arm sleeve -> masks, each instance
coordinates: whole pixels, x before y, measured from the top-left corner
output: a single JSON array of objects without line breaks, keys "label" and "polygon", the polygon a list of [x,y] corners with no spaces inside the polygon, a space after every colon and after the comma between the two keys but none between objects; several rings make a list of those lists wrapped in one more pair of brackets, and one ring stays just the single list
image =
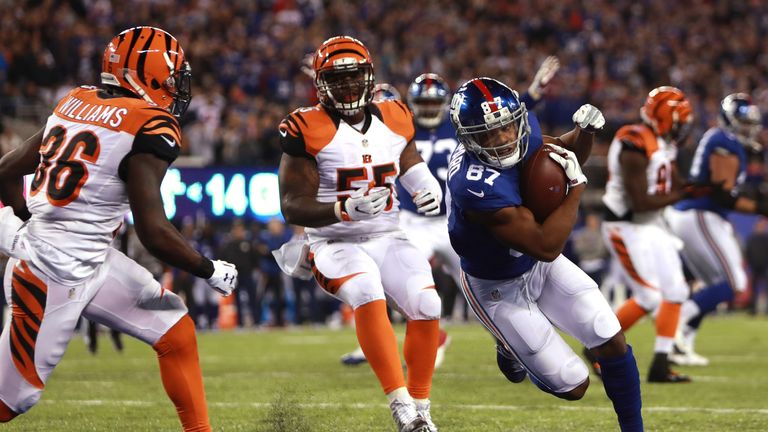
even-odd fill
[{"label": "arm sleeve", "polygon": [[151,154],[169,164],[173,163],[180,153],[181,145],[181,136],[179,124],[175,117],[168,115],[160,115],[149,119],[139,130],[134,139],[131,150],[124,156],[118,167],[118,175],[123,181],[127,181],[126,161],[132,156],[137,154],[146,153]]},{"label": "arm sleeve", "polygon": [[279,124],[280,143],[283,153],[296,157],[302,157],[310,159],[314,159],[312,155],[307,151],[303,134],[298,124],[293,115],[289,115]]}]

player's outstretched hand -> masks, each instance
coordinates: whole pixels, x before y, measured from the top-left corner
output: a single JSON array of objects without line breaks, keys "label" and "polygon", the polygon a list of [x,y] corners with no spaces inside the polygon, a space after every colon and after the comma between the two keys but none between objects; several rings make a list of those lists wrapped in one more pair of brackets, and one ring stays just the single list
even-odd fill
[{"label": "player's outstretched hand", "polygon": [[583,104],[573,115],[572,120],[578,127],[587,132],[594,132],[603,128],[605,121],[603,114],[599,109],[589,104]]},{"label": "player's outstretched hand", "polygon": [[228,262],[220,260],[213,260],[214,270],[213,275],[206,280],[209,286],[225,297],[230,295],[237,286],[238,272],[235,266]]},{"label": "player's outstretched hand", "polygon": [[573,152],[559,146],[552,144],[546,144],[554,150],[548,153],[549,157],[562,166],[569,181],[569,186],[573,187],[583,183],[587,183],[587,178],[583,173],[577,158]]},{"label": "player's outstretched hand", "polygon": [[548,56],[542,63],[537,71],[531,84],[528,89],[528,93],[532,99],[537,100],[541,99],[541,98],[546,91],[547,86],[560,68],[560,64],[558,58],[555,56]]},{"label": "player's outstretched hand", "polygon": [[388,187],[375,187],[370,189],[362,188],[355,191],[344,201],[340,219],[346,221],[358,221],[373,218],[383,212],[386,206],[392,190]]},{"label": "player's outstretched hand", "polygon": [[413,201],[417,208],[418,212],[427,216],[437,216],[440,212],[440,205],[442,201],[442,191],[439,189],[436,190],[424,189],[414,194]]}]

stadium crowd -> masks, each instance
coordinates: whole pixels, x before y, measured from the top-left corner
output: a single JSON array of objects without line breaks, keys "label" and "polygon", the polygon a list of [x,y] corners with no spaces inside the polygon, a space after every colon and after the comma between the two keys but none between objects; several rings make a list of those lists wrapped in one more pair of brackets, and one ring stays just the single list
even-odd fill
[{"label": "stadium crowd", "polygon": [[[547,93],[539,116],[548,131],[563,131],[571,126],[571,114],[585,101],[600,107],[609,123],[601,135],[602,152],[618,126],[638,119],[638,108],[649,89],[665,83],[684,89],[693,104],[696,118],[692,140],[697,141],[706,128],[715,123],[721,97],[734,91],[749,91],[765,114],[768,110],[768,51],[761,42],[768,34],[768,3],[755,0],[731,1],[684,0],[685,7],[668,8],[667,0],[504,1],[500,0],[427,0],[415,8],[407,0],[381,0],[352,4],[338,0],[226,0],[153,0],[124,2],[104,0],[0,0],[0,116],[39,124],[66,88],[98,82],[103,46],[120,30],[139,24],[157,25],[173,33],[185,45],[193,70],[194,100],[183,122],[186,154],[199,165],[239,165],[275,167],[280,157],[277,123],[295,107],[317,103],[312,81],[303,70],[303,58],[331,34],[350,34],[365,41],[374,56],[377,81],[393,83],[403,93],[414,77],[427,70],[439,73],[453,86],[475,75],[494,76],[523,90],[546,55],[558,55],[562,68]],[[268,250],[291,238],[290,227],[235,223],[215,226],[208,221],[178,221],[185,236],[201,250],[219,254],[225,249],[242,270],[241,318],[250,316],[248,323],[282,325],[287,322],[324,322],[338,307],[333,299],[316,295],[316,287],[280,278]],[[174,290],[194,299],[191,312],[200,326],[212,326],[219,308],[193,280],[177,273],[173,279]],[[4,154],[22,141],[7,126],[0,126],[0,147]],[[596,271],[605,270],[606,251],[585,251]],[[756,185],[762,183],[763,166],[757,162],[751,170]],[[164,269],[156,267],[153,272],[160,278]],[[152,258],[140,263],[152,269]]]},{"label": "stadium crowd", "polygon": [[692,138],[697,138],[715,119],[720,98],[733,91],[750,91],[766,112],[768,107],[768,56],[761,41],[767,35],[766,2],[685,0],[686,7],[669,8],[664,0],[520,1],[481,0],[463,1],[427,0],[414,9],[406,0],[386,0],[353,5],[343,1],[297,0],[229,1],[217,2],[207,0],[122,2],[103,0],[0,1],[0,110],[4,115],[33,118],[44,114],[65,87],[97,82],[103,46],[116,32],[140,23],[161,26],[182,40],[193,67],[195,99],[185,121],[186,149],[202,163],[274,165],[280,156],[276,124],[293,107],[315,103],[312,83],[302,71],[302,58],[331,34],[351,34],[366,42],[374,55],[378,82],[391,82],[403,91],[415,76],[427,70],[441,74],[453,86],[475,75],[493,76],[522,89],[545,55],[558,55],[563,66],[548,95],[540,117],[550,131],[568,127],[571,113],[586,101],[600,107],[609,123],[602,137],[607,140],[618,125],[637,119],[637,110],[649,88],[668,83],[684,90],[694,104],[697,128]]}]

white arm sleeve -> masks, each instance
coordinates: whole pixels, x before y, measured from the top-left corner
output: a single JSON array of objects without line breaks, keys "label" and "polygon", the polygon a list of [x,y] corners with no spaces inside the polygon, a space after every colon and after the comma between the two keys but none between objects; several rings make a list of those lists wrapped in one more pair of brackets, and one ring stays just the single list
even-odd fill
[{"label": "white arm sleeve", "polygon": [[401,185],[413,196],[423,190],[437,191],[441,193],[441,188],[439,182],[434,178],[425,162],[421,162],[413,166],[399,177]]}]

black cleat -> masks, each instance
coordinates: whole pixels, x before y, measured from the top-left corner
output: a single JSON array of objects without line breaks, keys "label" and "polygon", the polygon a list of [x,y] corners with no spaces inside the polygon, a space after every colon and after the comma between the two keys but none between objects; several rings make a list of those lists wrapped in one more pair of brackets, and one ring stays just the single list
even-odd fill
[{"label": "black cleat", "polygon": [[590,365],[593,373],[602,380],[601,367],[596,357],[588,348],[584,347],[582,352],[584,357],[585,357]]},{"label": "black cleat", "polygon": [[527,373],[523,366],[515,357],[512,353],[507,350],[501,345],[497,344],[496,348],[497,354],[497,364],[499,369],[508,380],[513,383],[520,383],[526,378]]},{"label": "black cleat", "polygon": [[669,361],[666,353],[656,353],[649,372],[647,381],[650,383],[688,383],[692,381],[690,377],[686,375],[684,375],[672,370],[669,365]]}]

